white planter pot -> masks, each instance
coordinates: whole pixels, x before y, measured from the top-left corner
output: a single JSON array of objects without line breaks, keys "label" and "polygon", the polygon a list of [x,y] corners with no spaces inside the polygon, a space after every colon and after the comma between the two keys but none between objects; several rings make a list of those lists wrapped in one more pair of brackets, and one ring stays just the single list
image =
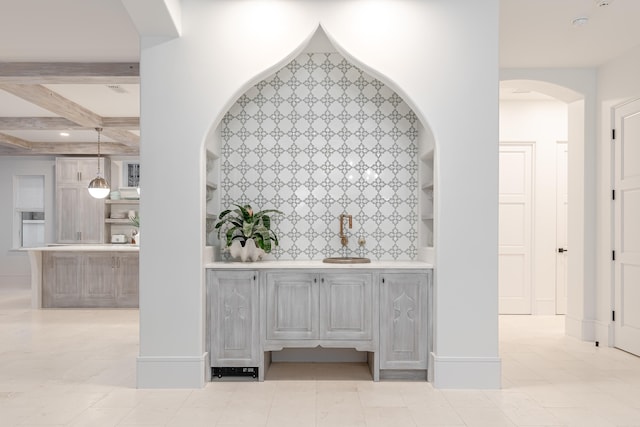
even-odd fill
[{"label": "white planter pot", "polygon": [[234,240],[230,246],[229,251],[230,255],[234,258],[240,258],[241,261],[246,262],[252,261],[254,262],[260,260],[265,253],[264,251],[256,246],[254,240],[250,239],[251,240],[247,240],[244,247],[241,244],[239,240]]}]

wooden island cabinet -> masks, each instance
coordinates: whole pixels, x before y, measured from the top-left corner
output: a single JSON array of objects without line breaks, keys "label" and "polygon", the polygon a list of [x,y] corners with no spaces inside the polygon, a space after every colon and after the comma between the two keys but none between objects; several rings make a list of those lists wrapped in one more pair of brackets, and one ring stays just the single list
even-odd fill
[{"label": "wooden island cabinet", "polygon": [[132,245],[105,245],[60,245],[44,247],[28,248],[31,267],[32,308],[137,308],[139,299],[139,247]]}]

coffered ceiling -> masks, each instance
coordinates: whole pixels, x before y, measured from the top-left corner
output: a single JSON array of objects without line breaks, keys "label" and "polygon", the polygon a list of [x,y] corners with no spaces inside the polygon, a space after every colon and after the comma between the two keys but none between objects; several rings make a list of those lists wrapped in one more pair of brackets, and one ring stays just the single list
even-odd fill
[{"label": "coffered ceiling", "polygon": [[[0,0],[0,134],[0,155],[64,154],[95,154],[97,137],[95,127],[102,127],[103,152],[111,154],[134,155],[138,153],[139,135],[139,82],[138,71],[139,49],[137,32],[120,0]],[[504,68],[596,67],[640,44],[640,26],[635,21],[640,15],[640,0],[500,0],[500,65]],[[581,17],[589,19],[586,25],[574,26],[571,21]],[[512,97],[510,90],[502,90],[501,97]],[[517,99],[527,98],[527,94],[518,94]]]}]

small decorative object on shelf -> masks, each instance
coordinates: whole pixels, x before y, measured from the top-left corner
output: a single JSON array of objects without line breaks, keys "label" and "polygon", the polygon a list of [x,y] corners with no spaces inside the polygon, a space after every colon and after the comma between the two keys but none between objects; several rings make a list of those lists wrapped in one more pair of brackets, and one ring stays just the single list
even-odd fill
[{"label": "small decorative object on shelf", "polygon": [[268,214],[274,213],[279,214],[283,212],[274,209],[254,212],[250,205],[234,205],[238,209],[231,209],[221,212],[218,218],[219,220],[215,227],[218,231],[218,239],[223,232],[226,237],[226,245],[232,257],[239,258],[243,261],[257,261],[266,253],[270,253],[273,247],[278,246],[278,239],[275,233],[271,229],[271,218]]},{"label": "small decorative object on shelf", "polygon": [[139,231],[140,223],[140,218],[138,214],[134,211],[129,211],[129,218],[130,224],[137,228],[133,230],[132,230],[131,234],[132,244],[134,244],[139,245],[140,243],[140,229]]}]

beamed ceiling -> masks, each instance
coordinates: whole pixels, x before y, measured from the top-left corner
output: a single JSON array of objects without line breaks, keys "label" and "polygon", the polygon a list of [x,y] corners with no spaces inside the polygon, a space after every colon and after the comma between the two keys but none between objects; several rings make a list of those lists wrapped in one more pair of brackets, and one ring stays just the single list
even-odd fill
[{"label": "beamed ceiling", "polygon": [[[96,128],[102,128],[101,149],[104,154],[137,155],[139,144],[139,63],[75,63],[5,62],[0,65],[0,152],[7,154],[25,155],[34,154],[84,154],[96,152],[97,138]],[[117,116],[110,113],[124,111],[127,116]],[[1,108],[3,98],[11,108]],[[111,103],[106,101],[98,96],[112,97]],[[92,103],[92,93],[96,94]]]}]

